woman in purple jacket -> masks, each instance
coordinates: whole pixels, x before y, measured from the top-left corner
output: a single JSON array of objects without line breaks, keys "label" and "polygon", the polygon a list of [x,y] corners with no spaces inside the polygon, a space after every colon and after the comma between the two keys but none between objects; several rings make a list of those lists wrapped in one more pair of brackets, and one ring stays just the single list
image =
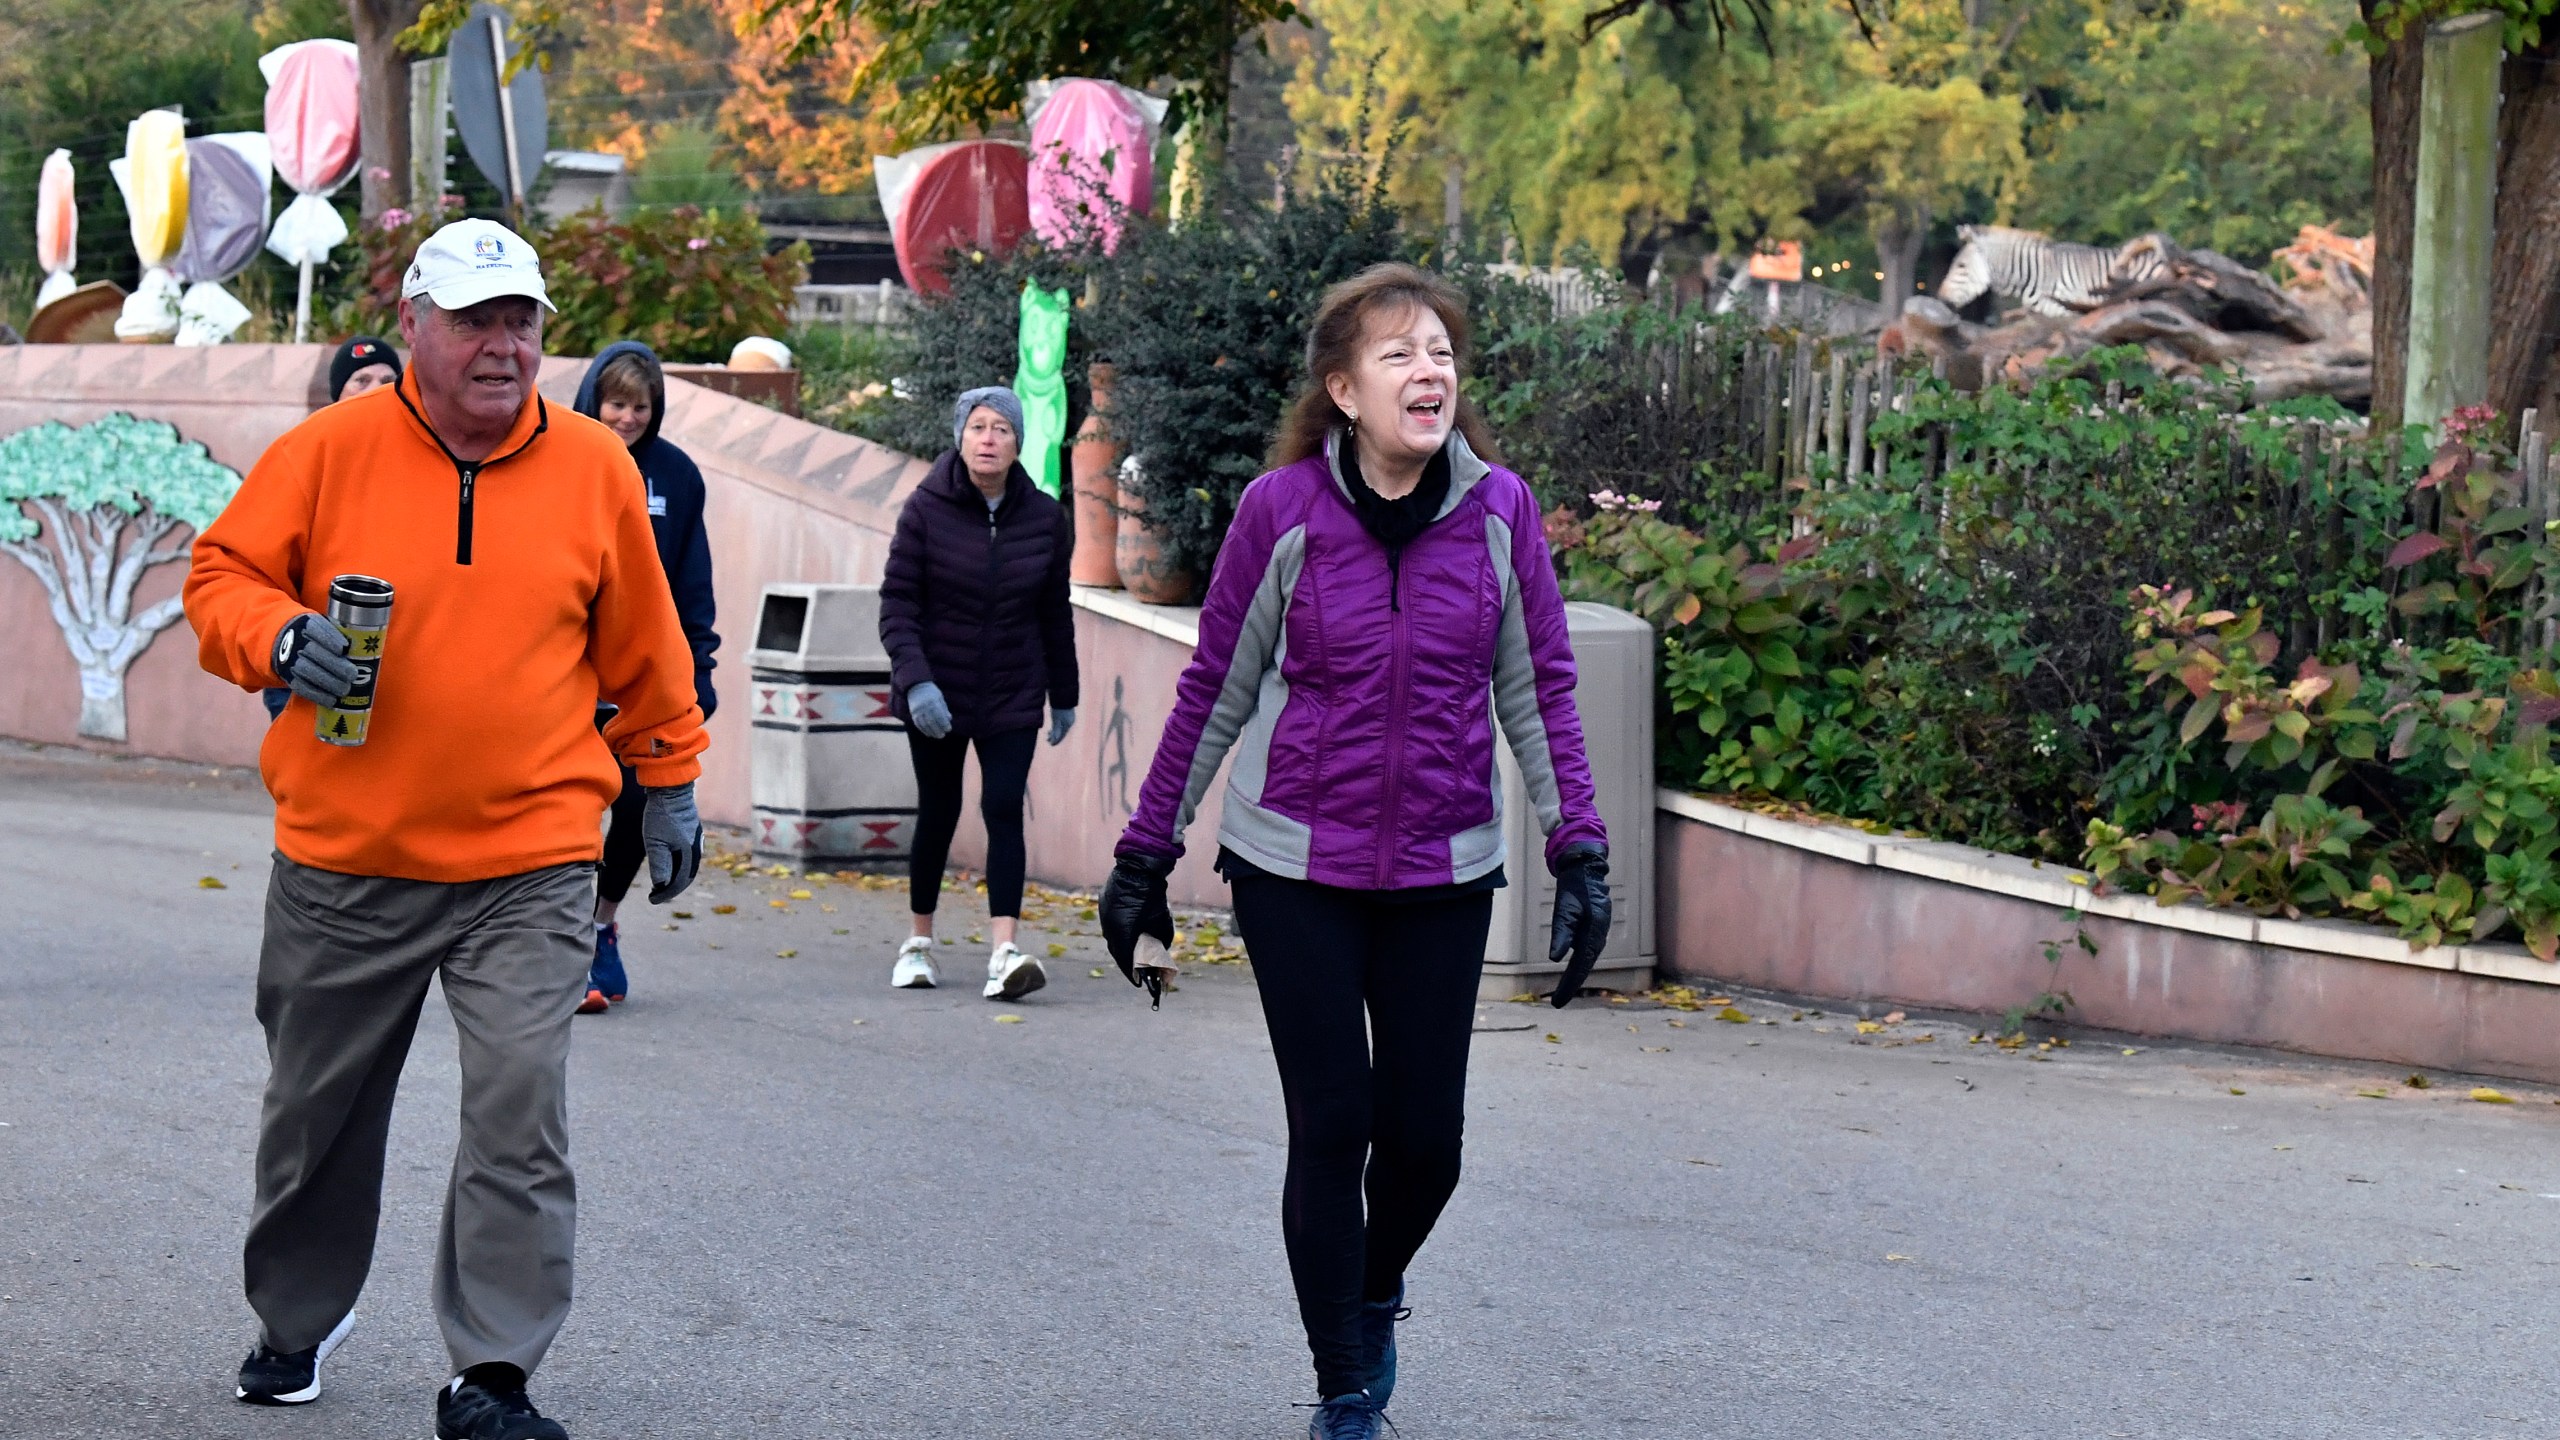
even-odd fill
[{"label": "woman in purple jacket", "polygon": [[1286,1100],[1290,1137],[1282,1227],[1318,1380],[1315,1440],[1371,1440],[1395,1384],[1393,1325],[1402,1315],[1403,1275],[1454,1190],[1459,1172],[1465,1067],[1494,890],[1504,884],[1504,826],[1494,750],[1496,720],[1519,762],[1558,885],[1550,954],[1569,963],[1553,1002],[1567,1004],[1587,977],[1610,928],[1605,838],[1583,749],[1566,618],[1533,494],[1518,476],[1487,461],[1491,448],[1458,383],[1466,326],[1462,297],[1445,282],[1409,265],[1379,265],[1330,290],[1307,342],[1307,381],[1275,444],[1272,469],[1244,491],[1203,605],[1198,642],[1099,907],[1106,944],[1133,984],[1157,978],[1137,963],[1139,936],[1171,941],[1166,881],[1205,789],[1232,751],[1217,860],[1253,961]]}]

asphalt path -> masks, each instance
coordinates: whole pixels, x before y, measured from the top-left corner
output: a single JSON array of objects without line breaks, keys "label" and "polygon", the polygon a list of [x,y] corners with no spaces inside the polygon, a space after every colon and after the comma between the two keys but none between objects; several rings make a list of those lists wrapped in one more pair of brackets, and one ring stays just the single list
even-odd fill
[{"label": "asphalt path", "polygon": [[[1472,1079],[1467,1180],[1414,1273],[1396,1421],[1403,1437],[1764,1436],[2468,1437],[2549,1434],[2560,1411],[2560,1105],[2551,1091],[2496,1081],[2509,1105],[2471,1099],[2474,1081],[2355,1065],[2077,1033],[2051,1048],[1973,1042],[1979,1023],[1733,994],[1742,1022],[1646,1002],[1484,1007]],[[838,881],[719,871],[668,909],[629,908],[630,1004],[577,1023],[572,1126],[582,1195],[577,1305],[533,1392],[578,1437],[1296,1437],[1312,1387],[1277,1232],[1284,1125],[1249,968],[1195,968],[1155,1014],[1108,967],[1072,899],[1046,902],[1031,947],[1064,946],[1051,987],[1016,1007],[985,1003],[966,982],[920,995],[885,988],[905,896]],[[381,1246],[356,1329],[312,1407],[257,1411],[228,1398],[254,1328],[237,1283],[264,1052],[250,1009],[269,820],[253,776],[0,745],[0,1436],[424,1437],[444,1358],[427,1307],[428,1262],[457,1110],[452,1025],[432,995],[396,1118]],[[951,896],[947,977],[978,971],[971,896]]]}]

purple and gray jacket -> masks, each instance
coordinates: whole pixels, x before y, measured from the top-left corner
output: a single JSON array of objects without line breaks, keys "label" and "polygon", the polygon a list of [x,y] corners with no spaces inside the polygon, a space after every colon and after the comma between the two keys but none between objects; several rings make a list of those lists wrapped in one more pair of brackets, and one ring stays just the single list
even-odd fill
[{"label": "purple and gray jacket", "polygon": [[1493,725],[1500,719],[1545,833],[1548,865],[1572,842],[1606,843],[1573,696],[1576,674],[1563,605],[1532,492],[1515,473],[1486,464],[1454,432],[1448,442],[1452,476],[1446,504],[1391,568],[1387,548],[1362,527],[1329,441],[1325,453],[1261,476],[1242,495],[1202,609],[1198,643],[1118,853],[1180,856],[1185,832],[1228,750],[1234,751],[1219,840],[1236,855],[1271,874],[1351,889],[1386,890],[1468,882],[1500,867],[1505,849]]}]

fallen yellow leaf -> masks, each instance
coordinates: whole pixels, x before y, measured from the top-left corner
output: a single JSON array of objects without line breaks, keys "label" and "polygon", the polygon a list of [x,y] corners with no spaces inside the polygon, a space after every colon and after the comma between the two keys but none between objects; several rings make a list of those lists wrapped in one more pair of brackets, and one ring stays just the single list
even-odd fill
[{"label": "fallen yellow leaf", "polygon": [[218,890],[227,889],[227,885],[214,876],[204,876],[198,882],[199,888],[210,890]]},{"label": "fallen yellow leaf", "polygon": [[673,918],[680,920],[689,920],[695,918],[693,912],[678,911],[673,913]]},{"label": "fallen yellow leaf", "polygon": [[1023,1023],[1023,1016],[1009,1014],[994,1016],[994,1023],[1003,1024],[1016,1024]]},{"label": "fallen yellow leaf", "polygon": [[1549,1032],[1544,1035],[1545,1042],[1552,1044],[1560,1044],[1561,1040],[1560,1036],[1553,1032]]},{"label": "fallen yellow leaf", "polygon": [[1734,1004],[1732,996],[1714,995],[1703,998],[1701,1004],[1712,1006],[1728,1006]]},{"label": "fallen yellow leaf", "polygon": [[712,907],[712,913],[720,915],[735,914],[737,907],[733,904],[720,904]]},{"label": "fallen yellow leaf", "polygon": [[1068,949],[1064,944],[1052,942],[1047,947],[1047,953],[1050,958],[1060,958],[1066,955]]},{"label": "fallen yellow leaf", "polygon": [[2378,1088],[2358,1089],[2355,1094],[2362,1098],[2373,1098],[2378,1099],[2389,1098],[2389,1091]]},{"label": "fallen yellow leaf", "polygon": [[795,900],[809,900],[814,898],[813,892],[807,889],[797,889],[789,892],[789,898]]},{"label": "fallen yellow leaf", "polygon": [[2514,1104],[2513,1098],[2493,1088],[2487,1087],[2476,1087],[2470,1091],[2470,1098],[2475,1102],[2495,1104]]},{"label": "fallen yellow leaf", "polygon": [[2122,1054],[2126,1056],[2132,1056],[2138,1053],[2137,1049],[2130,1047],[2122,1049]]},{"label": "fallen yellow leaf", "polygon": [[778,958],[795,958],[798,953],[796,949],[785,949],[776,952]]},{"label": "fallen yellow leaf", "polygon": [[1714,1018],[1728,1023],[1749,1024],[1750,1016],[1729,1004],[1716,1013]]},{"label": "fallen yellow leaf", "polygon": [[2235,1096],[2242,1096],[2247,1093],[2244,1088],[2236,1087],[2229,1087],[2228,1093]]},{"label": "fallen yellow leaf", "polygon": [[1885,1027],[1878,1022],[1862,1020],[1857,1022],[1855,1028],[1858,1034],[1872,1034],[1881,1032]]},{"label": "fallen yellow leaf", "polygon": [[1105,977],[1105,972],[1099,968],[1094,968],[1089,973],[1089,978],[1101,979]]},{"label": "fallen yellow leaf", "polygon": [[768,901],[768,905],[772,908],[783,910],[788,910],[788,905],[786,901],[778,899]]}]

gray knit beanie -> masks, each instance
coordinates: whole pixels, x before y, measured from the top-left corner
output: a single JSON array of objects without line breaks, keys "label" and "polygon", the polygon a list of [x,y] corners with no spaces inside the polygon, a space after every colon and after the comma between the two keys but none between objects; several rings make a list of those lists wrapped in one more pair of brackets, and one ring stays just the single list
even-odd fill
[{"label": "gray knit beanie", "polygon": [[953,414],[954,446],[959,444],[970,415],[978,408],[988,408],[997,412],[1012,428],[1018,444],[1025,434],[1024,410],[1020,399],[1012,389],[1002,386],[988,386],[969,390],[961,394],[954,403]]}]

